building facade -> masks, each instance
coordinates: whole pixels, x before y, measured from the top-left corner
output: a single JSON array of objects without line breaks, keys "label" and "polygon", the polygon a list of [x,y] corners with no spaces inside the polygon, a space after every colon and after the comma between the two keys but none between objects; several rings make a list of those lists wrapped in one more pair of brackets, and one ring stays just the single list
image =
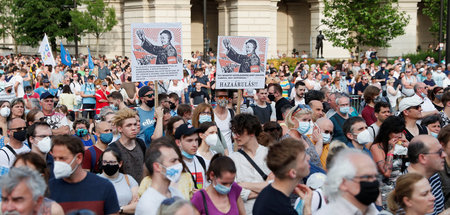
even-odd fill
[{"label": "building facade", "polygon": [[[316,57],[315,46],[317,33],[324,28],[320,21],[323,17],[324,4],[322,0],[207,0],[207,37],[210,42],[208,46],[215,51],[217,47],[217,36],[263,36],[269,38],[268,57],[273,58],[285,54],[290,57],[294,48],[300,52],[304,51],[312,57]],[[117,15],[118,23],[111,32],[104,34],[100,41],[99,52],[109,57],[116,55],[130,56],[130,23],[170,22],[181,22],[183,33],[183,58],[190,58],[191,52],[203,51],[203,0],[104,0],[114,7]],[[378,56],[393,57],[408,53],[414,53],[419,46],[425,49],[430,43],[436,46],[437,42],[428,31],[431,22],[428,17],[422,14],[423,3],[419,0],[399,0],[399,8],[410,16],[410,20],[405,30],[405,34],[391,41],[391,47],[378,50]],[[350,58],[349,52],[341,48],[333,47],[331,43],[325,39],[324,44],[324,58]],[[84,35],[79,44],[79,53],[86,54],[87,50],[86,46],[90,46],[91,53],[95,53],[95,45],[96,41],[94,35]],[[5,47],[12,51],[13,47],[11,38],[1,38],[0,47]],[[37,53],[38,48],[19,46],[19,52],[29,54]],[[64,46],[69,49],[70,53],[74,54],[74,43],[69,43]]]}]

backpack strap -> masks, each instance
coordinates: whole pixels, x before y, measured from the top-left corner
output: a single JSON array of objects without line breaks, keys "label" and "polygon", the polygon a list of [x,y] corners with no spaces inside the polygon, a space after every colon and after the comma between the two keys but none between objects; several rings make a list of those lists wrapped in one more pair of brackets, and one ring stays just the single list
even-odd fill
[{"label": "backpack strap", "polygon": [[198,160],[203,168],[206,174],[207,169],[206,168],[206,164],[205,160],[201,157],[197,155],[194,156],[197,157]]},{"label": "backpack strap", "polygon": [[320,193],[321,192],[316,191],[314,192],[318,192],[317,193],[319,196],[319,204],[317,210],[321,208],[322,204],[322,197]]},{"label": "backpack strap", "polygon": [[92,146],[87,149],[90,151],[91,157],[91,172],[94,172],[96,160],[96,152],[93,146]]},{"label": "backpack strap", "polygon": [[0,149],[2,151],[6,154],[8,160],[8,164],[10,162],[10,158],[7,152],[2,148],[3,149]]},{"label": "backpack strap", "polygon": [[208,215],[209,215],[207,204],[206,199],[206,197],[203,191],[204,190],[200,190],[200,192],[202,196],[204,206],[205,210],[205,214]]},{"label": "backpack strap", "polygon": [[231,118],[234,118],[235,114],[234,110],[230,109],[228,109],[229,112],[231,116]]},{"label": "backpack strap", "polygon": [[241,149],[239,149],[238,152],[242,154],[255,169],[261,176],[264,180],[265,182],[268,176],[259,168],[259,166],[249,157],[250,156],[246,153]]},{"label": "backpack strap", "polygon": [[9,145],[5,145],[5,147],[9,149],[13,154],[15,156],[17,156],[17,154],[13,148]]},{"label": "backpack strap", "polygon": [[129,187],[130,187],[130,182],[127,174],[124,174],[124,176]]}]

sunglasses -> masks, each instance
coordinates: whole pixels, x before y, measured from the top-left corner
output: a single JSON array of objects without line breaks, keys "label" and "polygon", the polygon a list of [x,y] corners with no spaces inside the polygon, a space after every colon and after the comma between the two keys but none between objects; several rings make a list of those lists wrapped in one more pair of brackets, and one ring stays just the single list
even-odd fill
[{"label": "sunglasses", "polygon": [[417,109],[421,108],[421,105],[417,105],[419,106],[412,106],[407,109],[414,109],[419,110]]},{"label": "sunglasses", "polygon": [[147,94],[149,95],[145,95],[145,97],[150,98],[154,97],[154,94]]}]

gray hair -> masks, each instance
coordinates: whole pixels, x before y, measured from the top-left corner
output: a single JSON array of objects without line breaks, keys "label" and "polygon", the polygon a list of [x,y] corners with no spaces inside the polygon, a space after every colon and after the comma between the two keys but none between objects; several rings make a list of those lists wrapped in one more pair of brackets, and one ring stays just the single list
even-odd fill
[{"label": "gray hair", "polygon": [[20,167],[16,168],[11,168],[8,174],[4,175],[0,178],[0,186],[2,190],[9,194],[17,187],[20,182],[25,182],[28,187],[32,192],[33,200],[37,200],[39,197],[44,196],[45,191],[47,187],[46,183],[42,176],[36,171],[28,168],[29,167]]},{"label": "gray hair", "polygon": [[111,113],[110,112],[114,113],[117,112],[113,110],[112,107],[108,106],[104,106],[106,107],[101,108],[99,116],[101,117],[107,115],[107,113]]},{"label": "gray hair", "polygon": [[192,208],[191,202],[180,198],[176,198],[172,199],[166,199],[165,201],[170,200],[174,201],[173,202],[173,203],[166,205],[168,204],[164,204],[164,201],[161,204],[156,214],[159,215],[172,215],[176,213],[179,209],[186,205],[190,205]]},{"label": "gray hair", "polygon": [[37,98],[33,98],[29,99],[29,101],[31,104],[31,109],[41,109],[40,102]]},{"label": "gray hair", "polygon": [[351,148],[347,148],[341,150],[331,161],[331,167],[327,174],[327,178],[324,185],[324,192],[328,199],[332,201],[336,200],[340,196],[340,192],[339,187],[342,183],[344,178],[349,179],[353,178],[356,174],[356,168],[352,161],[352,155],[362,155],[360,154],[366,155],[362,151],[357,149]]},{"label": "gray hair", "polygon": [[339,104],[339,99],[343,98],[344,97],[348,99],[350,102],[350,97],[345,94],[341,93],[339,93],[334,96],[336,96],[336,100],[335,101],[338,106]]}]

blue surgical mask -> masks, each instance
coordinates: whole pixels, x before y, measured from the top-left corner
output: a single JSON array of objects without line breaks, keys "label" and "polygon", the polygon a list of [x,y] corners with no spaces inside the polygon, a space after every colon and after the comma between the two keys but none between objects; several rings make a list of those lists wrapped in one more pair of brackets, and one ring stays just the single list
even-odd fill
[{"label": "blue surgical mask", "polygon": [[310,129],[311,125],[310,127],[310,122],[308,122],[300,121],[298,126],[297,131],[302,134],[303,134],[307,133]]},{"label": "blue surgical mask", "polygon": [[230,191],[231,190],[231,186],[229,187],[223,185],[218,183],[219,184],[214,185],[215,190],[219,193],[223,195],[227,195]]},{"label": "blue surgical mask", "polygon": [[431,132],[431,135],[436,138],[438,137],[438,133]]},{"label": "blue surgical mask", "polygon": [[191,119],[187,121],[187,124],[192,125],[192,120]]},{"label": "blue surgical mask", "polygon": [[193,159],[195,155],[188,154],[188,153],[183,150],[181,150],[182,155],[186,158],[189,159]]},{"label": "blue surgical mask", "polygon": [[103,143],[108,144],[112,141],[113,137],[113,133],[111,132],[109,133],[101,133],[100,135],[100,139]]},{"label": "blue surgical mask", "polygon": [[339,111],[343,114],[347,114],[349,112],[349,108],[351,107],[348,106],[344,106],[346,107],[340,107],[340,110]]},{"label": "blue surgical mask", "polygon": [[323,143],[329,143],[331,139],[331,135],[328,133],[329,134],[326,133],[322,133],[323,141]]},{"label": "blue surgical mask", "polygon": [[422,91],[421,95],[423,98],[427,97]]},{"label": "blue surgical mask", "polygon": [[200,124],[204,122],[211,122],[212,120],[210,115],[200,115],[199,118],[199,122]]}]

